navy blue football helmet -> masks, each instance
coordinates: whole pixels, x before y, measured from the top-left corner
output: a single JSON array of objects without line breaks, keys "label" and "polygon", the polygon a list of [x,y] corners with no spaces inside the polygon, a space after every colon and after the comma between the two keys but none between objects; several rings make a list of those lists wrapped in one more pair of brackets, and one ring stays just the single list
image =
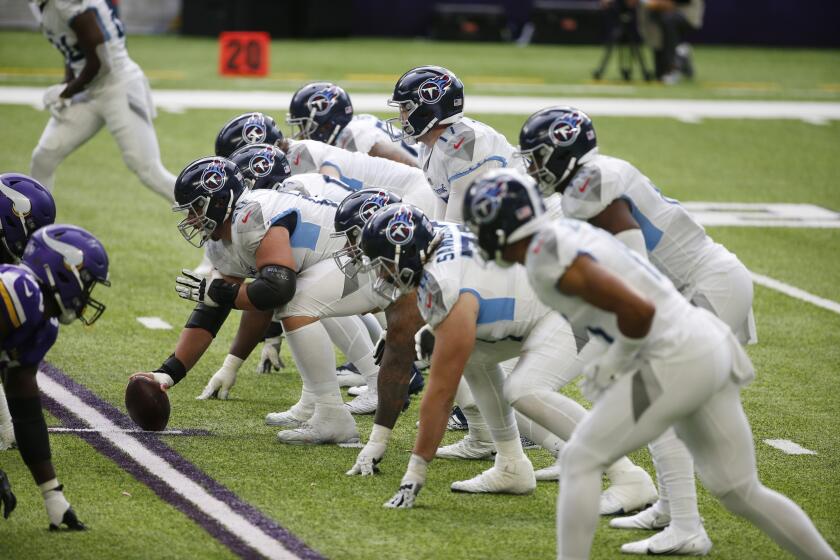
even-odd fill
[{"label": "navy blue football helmet", "polygon": [[501,257],[504,247],[520,240],[535,232],[547,217],[546,208],[534,179],[513,169],[498,169],[486,173],[471,184],[465,195],[463,206],[463,215],[465,226],[476,235],[481,255],[485,260],[494,261],[501,266],[511,265]]},{"label": "navy blue football helmet", "polygon": [[365,225],[378,210],[390,204],[399,204],[403,201],[397,194],[383,190],[370,188],[357,191],[344,198],[338,207],[335,214],[334,225],[335,232],[331,237],[346,237],[345,246],[334,253],[333,257],[337,265],[348,278],[355,278],[361,264],[362,255],[359,245],[362,231]]},{"label": "navy blue football helmet", "polygon": [[429,255],[429,249],[435,234],[434,226],[420,209],[410,204],[393,204],[382,208],[372,215],[363,229],[360,244],[361,249],[365,257],[363,270],[372,272],[375,278],[373,288],[378,293],[391,301],[395,301],[402,295],[410,291],[419,283],[423,267]]},{"label": "navy blue football helmet", "polygon": [[342,129],[349,124],[353,117],[353,107],[349,96],[341,87],[329,82],[315,82],[303,86],[292,97],[286,121],[290,125],[298,127],[298,131],[292,138],[299,139],[311,139],[333,145]]},{"label": "navy blue football helmet", "polygon": [[275,189],[286,179],[291,175],[291,168],[285,153],[277,147],[267,144],[255,144],[244,146],[230,156],[230,160],[236,164],[242,174],[245,187],[252,190],[265,189]]},{"label": "navy blue football helmet", "polygon": [[205,157],[190,163],[180,174],[176,180],[174,196],[176,201],[173,212],[186,212],[186,216],[178,225],[178,229],[187,241],[200,248],[230,216],[239,197],[245,189],[243,176],[236,164],[230,160],[218,157]]},{"label": "navy blue football helmet", "polygon": [[415,140],[436,126],[455,123],[462,118],[464,110],[464,88],[462,82],[450,71],[440,66],[423,66],[407,71],[396,83],[392,97],[388,101],[388,105],[399,108],[400,116],[386,120],[389,133],[393,141],[408,140]]},{"label": "navy blue football helmet", "polygon": [[580,158],[597,149],[597,139],[591,119],[582,111],[569,107],[554,107],[541,110],[530,116],[522,127],[520,134],[520,152],[528,163],[529,172],[538,182],[543,195],[548,196],[556,192],[562,192],[569,183],[579,167]]},{"label": "navy blue football helmet", "polygon": [[220,131],[215,141],[215,152],[217,156],[228,158],[238,149],[247,145],[261,143],[271,144],[279,147],[284,139],[282,131],[278,128],[274,119],[264,113],[254,112],[240,115],[229,121]]},{"label": "navy blue football helmet", "polygon": [[5,263],[17,262],[23,254],[27,242],[32,233],[42,227],[54,223],[56,215],[55,201],[49,191],[36,180],[28,176],[16,173],[0,174],[0,262]]},{"label": "navy blue football helmet", "polygon": [[105,310],[105,305],[91,297],[92,291],[97,284],[110,286],[108,275],[109,261],[106,251],[97,238],[82,228],[73,225],[55,224],[41,228],[34,233],[27,244],[21,262],[34,273],[47,295],[51,295],[58,306],[60,313],[57,319],[63,324],[68,324],[77,319],[88,325],[93,324]]}]

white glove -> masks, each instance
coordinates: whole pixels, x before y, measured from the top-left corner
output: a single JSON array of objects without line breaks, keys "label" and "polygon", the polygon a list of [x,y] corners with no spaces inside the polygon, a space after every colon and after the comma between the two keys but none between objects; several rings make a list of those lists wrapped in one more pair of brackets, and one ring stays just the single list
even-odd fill
[{"label": "white glove", "polygon": [[[207,278],[202,278],[196,275],[190,269],[182,269],[182,276],[176,277],[176,291],[181,298],[204,304],[211,307],[218,307],[222,304],[227,305],[232,305],[239,288],[238,285],[225,282],[222,278],[217,278],[208,283]],[[220,295],[226,298],[223,302],[218,301]],[[211,292],[214,292],[215,298],[210,296]]]},{"label": "white glove", "polygon": [[580,385],[585,397],[593,401],[597,399],[604,390],[620,377],[637,370],[640,364],[638,357],[639,352],[646,341],[646,338],[630,339],[619,334],[606,351],[600,357],[589,363],[583,368],[584,380]]},{"label": "white glove", "polygon": [[395,509],[403,509],[412,508],[419,492],[425,482],[428,462],[416,454],[412,454],[405,474],[403,477],[398,490],[392,498],[383,504],[383,507]]},{"label": "white glove", "polygon": [[417,360],[429,363],[434,349],[435,337],[432,327],[428,325],[425,325],[417,331],[414,338],[415,340],[415,350]]},{"label": "white glove", "polygon": [[42,100],[45,109],[49,110],[53,117],[59,120],[61,119],[63,110],[71,104],[71,100],[60,95],[66,87],[66,84],[58,84],[48,87],[44,92]]},{"label": "white glove", "polygon": [[257,367],[257,373],[261,373],[266,374],[271,373],[272,369],[279,371],[285,367],[279,353],[282,339],[282,335],[265,339],[261,352],[260,358]]},{"label": "white glove", "polygon": [[374,424],[369,440],[359,454],[354,465],[350,470],[345,473],[348,475],[358,475],[365,476],[377,474],[380,471],[378,465],[381,461],[387,448],[387,444],[392,430],[378,424]]},{"label": "white glove", "polygon": [[63,486],[58,483],[57,479],[53,479],[45,483],[38,485],[42,493],[50,522],[49,529],[53,531],[61,529],[61,525],[66,525],[69,530],[84,530],[87,528],[77,518],[75,513],[63,494]]},{"label": "white glove", "polygon": [[151,379],[159,383],[161,387],[161,390],[166,391],[174,385],[174,381],[171,376],[163,372],[145,372],[141,373],[132,374],[131,378],[138,376],[147,377],[145,378]]},{"label": "white glove", "polygon": [[199,400],[206,400],[210,398],[217,398],[221,400],[226,400],[231,389],[235,383],[238,371],[244,361],[236,356],[228,354],[219,370],[211,377],[203,391],[196,399]]},{"label": "white glove", "polygon": [[379,338],[375,345],[373,354],[374,364],[378,366],[382,364],[381,363],[384,353],[386,337],[387,337],[387,329],[382,329]]}]

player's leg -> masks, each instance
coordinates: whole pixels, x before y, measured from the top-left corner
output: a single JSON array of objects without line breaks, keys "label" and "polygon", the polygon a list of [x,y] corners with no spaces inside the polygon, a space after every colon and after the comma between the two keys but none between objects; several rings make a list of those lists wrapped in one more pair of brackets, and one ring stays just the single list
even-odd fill
[{"label": "player's leg", "polygon": [[358,315],[342,317],[324,318],[322,321],[332,341],[344,354],[346,358],[356,366],[369,389],[345,405],[352,414],[369,414],[375,412],[378,398],[377,386],[378,368],[374,362],[373,355],[374,348],[363,322]]},{"label": "player's leg", "polygon": [[752,433],[741,404],[739,387],[729,380],[721,390],[696,412],[676,424],[677,432],[686,443],[694,456],[698,473],[705,486],[720,499],[727,509],[749,520],[782,547],[798,558],[833,560],[838,558],[802,509],[787,497],[764,486],[758,481]]},{"label": "player's leg", "polygon": [[693,292],[689,297],[692,304],[710,311],[727,324],[741,344],[751,344],[757,341],[754,318],[752,312],[752,306],[754,293],[752,278],[747,268],[731,253],[727,252],[712,263],[704,267],[693,287]]},{"label": "player's leg", "polygon": [[497,451],[494,466],[472,479],[455,482],[451,485],[453,491],[477,493],[504,493],[521,494],[530,493],[536,486],[532,465],[523,452],[513,411],[503,395],[504,375],[498,363],[476,357],[475,352],[467,364],[464,373],[479,409],[487,424]]},{"label": "player's leg", "polygon": [[104,124],[104,119],[98,114],[97,101],[88,99],[84,101],[75,102],[61,112],[60,119],[51,116],[32,154],[31,167],[31,175],[48,189],[52,190],[54,183],[55,170],[66,157],[93,136]]},{"label": "player's leg", "polygon": [[483,417],[476,403],[466,378],[462,376],[454,400],[467,420],[468,431],[467,435],[456,443],[440,447],[436,453],[436,457],[455,459],[485,459],[491,457],[496,451],[491,434]]},{"label": "player's leg", "polygon": [[135,173],[144,185],[164,198],[170,203],[174,203],[174,186],[176,177],[167,171],[162,164],[159,147],[153,124],[155,112],[146,78],[142,76],[108,88],[102,95],[107,97],[103,104],[103,115],[107,127],[119,146],[125,163],[130,170]]},{"label": "player's leg", "polygon": [[8,449],[14,445],[15,441],[14,429],[3,386],[2,380],[0,380],[0,450]]}]

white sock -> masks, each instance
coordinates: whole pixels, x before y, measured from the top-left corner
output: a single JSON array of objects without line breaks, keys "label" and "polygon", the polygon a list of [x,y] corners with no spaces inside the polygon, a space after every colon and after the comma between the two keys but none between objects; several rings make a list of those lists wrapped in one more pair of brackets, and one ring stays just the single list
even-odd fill
[{"label": "white sock", "polygon": [[322,322],[331,340],[344,354],[347,359],[354,364],[364,378],[370,390],[376,391],[377,386],[378,368],[373,361],[373,353],[374,347],[368,336],[368,332],[365,328],[364,323],[357,315],[348,317],[324,318]]},{"label": "white sock", "polygon": [[684,444],[677,436],[673,428],[669,428],[659,437],[649,444],[649,449],[654,460],[657,473],[657,479],[660,486],[660,493],[664,488],[665,502],[660,507],[667,507],[671,517],[671,526],[675,529],[685,532],[692,532],[702,525],[698,509],[692,456]]},{"label": "white sock", "polygon": [[518,460],[524,458],[525,455],[521,445],[521,441],[518,437],[510,440],[500,441],[495,442],[497,453],[496,460],[504,459],[511,460]]},{"label": "white sock", "polygon": [[[317,402],[328,404],[342,404],[342,400],[336,374],[335,356],[331,349],[332,344],[326,331],[319,320],[303,327],[285,333],[288,347],[297,366],[305,386],[312,394]],[[325,347],[331,351],[324,351]]]}]

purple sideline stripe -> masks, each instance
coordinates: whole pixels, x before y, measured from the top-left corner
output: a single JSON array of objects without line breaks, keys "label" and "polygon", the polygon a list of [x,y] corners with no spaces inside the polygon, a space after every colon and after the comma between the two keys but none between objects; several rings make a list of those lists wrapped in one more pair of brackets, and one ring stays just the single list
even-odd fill
[{"label": "purple sideline stripe", "polygon": [[[285,548],[300,558],[308,560],[321,560],[325,557],[309,547],[289,531],[240,498],[228,488],[213,479],[164,443],[159,436],[151,432],[134,432],[127,434],[135,438],[181,473],[203,487],[209,494],[223,502],[269,536],[282,543]],[[262,556],[243,542],[233,533],[203,512],[157,477],[153,475],[97,432],[78,432],[79,436],[98,451],[111,459],[132,476],[150,488],[160,497],[171,504],[198,524],[242,559]],[[75,381],[50,363],[43,362],[39,370],[121,428],[128,429],[135,427],[132,420],[118,409]],[[42,393],[45,407],[68,428],[87,428],[87,424],[59,403]]]}]

